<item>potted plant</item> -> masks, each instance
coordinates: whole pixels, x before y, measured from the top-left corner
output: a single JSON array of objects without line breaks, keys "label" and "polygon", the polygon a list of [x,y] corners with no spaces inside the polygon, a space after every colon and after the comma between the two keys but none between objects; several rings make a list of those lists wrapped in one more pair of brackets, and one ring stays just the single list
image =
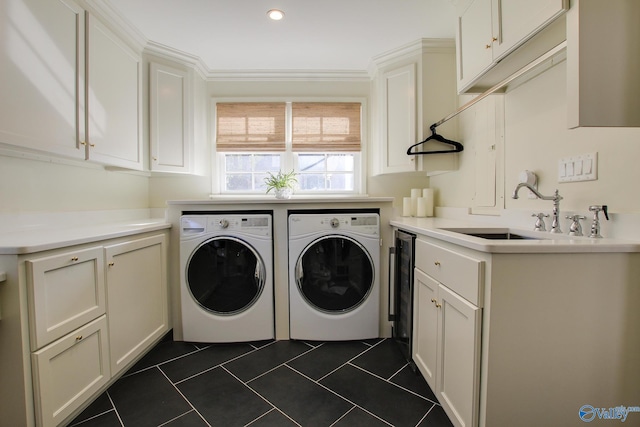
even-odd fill
[{"label": "potted plant", "polygon": [[295,185],[297,183],[296,172],[292,170],[292,171],[285,173],[281,171],[274,175],[270,171],[264,181],[267,187],[266,193],[268,193],[272,190],[275,190],[275,196],[279,199],[288,199],[290,198]]}]

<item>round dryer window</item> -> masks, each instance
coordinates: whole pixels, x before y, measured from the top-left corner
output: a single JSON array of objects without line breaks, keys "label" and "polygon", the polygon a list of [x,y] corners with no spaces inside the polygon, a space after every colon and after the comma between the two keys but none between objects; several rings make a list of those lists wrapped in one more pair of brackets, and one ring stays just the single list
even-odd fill
[{"label": "round dryer window", "polygon": [[307,246],[298,259],[296,265],[296,282],[299,290],[304,299],[312,306],[321,311],[329,313],[340,313],[355,309],[366,300],[374,284],[374,268],[373,263],[367,251],[356,241],[344,236],[327,236],[316,240]]},{"label": "round dryer window", "polygon": [[214,313],[224,315],[233,315],[249,309],[258,299],[264,288],[265,284],[266,271],[263,261],[251,246],[239,239],[228,237],[217,237],[206,241],[196,248],[188,263],[186,272],[188,289],[195,300],[202,308]]}]

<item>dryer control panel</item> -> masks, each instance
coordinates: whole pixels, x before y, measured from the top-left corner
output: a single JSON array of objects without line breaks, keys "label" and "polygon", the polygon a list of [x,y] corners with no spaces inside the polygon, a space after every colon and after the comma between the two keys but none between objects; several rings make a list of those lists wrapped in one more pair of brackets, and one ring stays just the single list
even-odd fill
[{"label": "dryer control panel", "polygon": [[379,236],[379,215],[366,213],[354,214],[292,214],[289,218],[290,227],[289,232],[290,236],[303,235],[307,233],[320,231],[351,232],[355,232],[366,235],[375,236]]}]

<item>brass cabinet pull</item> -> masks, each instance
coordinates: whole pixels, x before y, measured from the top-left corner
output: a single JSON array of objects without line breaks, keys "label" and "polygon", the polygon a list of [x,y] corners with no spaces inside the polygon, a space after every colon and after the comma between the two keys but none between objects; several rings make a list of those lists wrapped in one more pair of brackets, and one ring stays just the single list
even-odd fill
[{"label": "brass cabinet pull", "polygon": [[436,303],[436,307],[439,308],[443,307],[441,305],[441,304]]},{"label": "brass cabinet pull", "polygon": [[82,335],[78,335],[76,338],[76,341],[80,341],[84,338],[83,337]]},{"label": "brass cabinet pull", "polygon": [[435,260],[434,265],[439,266],[442,264],[438,261],[436,261]]},{"label": "brass cabinet pull", "polygon": [[70,261],[75,262],[79,260],[79,258],[75,256],[70,259],[72,260]]},{"label": "brass cabinet pull", "polygon": [[112,267],[116,264],[113,262],[109,262],[108,265],[110,267]]},{"label": "brass cabinet pull", "polygon": [[432,303],[436,303],[438,301],[436,299],[432,298],[431,301]]}]

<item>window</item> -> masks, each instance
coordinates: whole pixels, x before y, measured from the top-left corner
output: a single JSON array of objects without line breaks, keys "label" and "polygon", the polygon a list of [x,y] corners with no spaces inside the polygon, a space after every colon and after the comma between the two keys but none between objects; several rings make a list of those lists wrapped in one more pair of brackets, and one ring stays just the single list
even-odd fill
[{"label": "window", "polygon": [[297,193],[360,193],[361,172],[361,118],[362,102],[218,102],[216,106],[216,148],[219,164],[220,193],[265,193],[264,179],[268,172],[295,170],[299,175]]}]

